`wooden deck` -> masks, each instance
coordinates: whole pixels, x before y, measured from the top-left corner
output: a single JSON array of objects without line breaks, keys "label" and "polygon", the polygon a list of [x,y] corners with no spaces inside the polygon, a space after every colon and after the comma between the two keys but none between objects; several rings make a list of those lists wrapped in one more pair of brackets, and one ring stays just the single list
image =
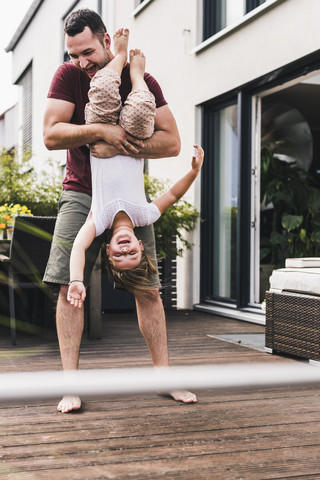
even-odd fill
[{"label": "wooden deck", "polygon": [[[80,413],[62,414],[56,411],[57,400],[0,404],[0,457],[0,478],[17,480],[42,479],[48,480],[143,479],[223,480],[234,479],[253,480],[266,479],[320,479],[320,392],[318,388],[285,387],[228,392],[198,391],[199,403],[190,405],[179,404],[168,398],[152,394],[90,399],[85,401]],[[168,313],[169,347],[172,365],[268,362],[278,363],[289,360],[278,356],[272,356],[247,347],[207,336],[227,334],[264,333],[264,327],[198,312]],[[141,337],[133,314],[110,314],[103,317],[103,340],[84,340],[81,358],[81,368],[100,368],[151,365],[147,349]],[[0,371],[10,371],[58,369],[60,365],[57,340],[18,335],[18,347],[11,347],[8,331],[2,330],[0,344]]]}]

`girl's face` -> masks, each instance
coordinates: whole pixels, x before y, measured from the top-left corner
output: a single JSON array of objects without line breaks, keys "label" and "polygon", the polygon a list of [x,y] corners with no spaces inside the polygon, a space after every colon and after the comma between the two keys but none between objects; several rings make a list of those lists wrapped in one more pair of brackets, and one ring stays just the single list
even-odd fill
[{"label": "girl's face", "polygon": [[144,249],[142,242],[136,238],[136,236],[132,233],[127,231],[121,232],[120,230],[117,234],[113,235],[110,242],[107,246],[106,250],[110,260],[116,270],[130,270],[136,267],[140,264],[141,260],[142,252]]}]

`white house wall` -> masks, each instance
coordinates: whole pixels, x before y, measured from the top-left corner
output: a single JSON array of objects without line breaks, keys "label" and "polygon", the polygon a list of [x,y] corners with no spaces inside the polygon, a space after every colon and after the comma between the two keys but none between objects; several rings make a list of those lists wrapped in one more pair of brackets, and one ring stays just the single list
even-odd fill
[{"label": "white house wall", "polygon": [[320,2],[316,0],[310,0],[303,2],[296,0],[281,0],[274,3],[272,8],[265,10],[262,16],[253,17],[251,22],[245,23],[239,28],[212,44],[208,49],[196,54],[197,68],[193,70],[195,80],[198,86],[196,98],[196,104],[218,95],[244,84],[269,72],[313,52],[319,48],[319,35],[318,20],[320,8]]},{"label": "white house wall", "polygon": [[[245,21],[234,28],[228,27],[228,33],[219,32],[208,47],[199,50],[199,39],[201,35],[201,0],[152,0],[136,15],[131,14],[140,2],[133,0],[102,0],[103,18],[111,35],[116,28],[127,26],[131,29],[129,48],[141,48],[147,56],[147,69],[159,82],[170,107],[177,121],[182,141],[181,156],[171,159],[149,160],[150,175],[175,180],[189,167],[193,151],[192,144],[201,141],[201,117],[198,104],[218,96],[319,49],[319,36],[320,0],[269,0],[249,15]],[[33,62],[33,150],[39,160],[49,157],[65,158],[64,152],[48,152],[42,143],[42,124],[47,92],[52,76],[62,60],[63,47],[62,34],[62,18],[72,2],[61,0],[45,0],[31,24],[14,51],[13,77],[16,81],[32,58]],[[197,245],[193,252],[178,263],[178,306],[186,308],[199,301],[199,231],[195,231],[192,239]],[[198,181],[187,197],[199,207],[200,189]],[[83,1],[78,5],[96,9],[97,1]]]},{"label": "white house wall", "polygon": [[19,106],[15,105],[9,109],[0,116],[0,148],[5,148],[7,151],[14,147],[18,144],[18,131],[16,127],[18,123],[18,107]]},{"label": "white house wall", "polygon": [[[51,80],[56,70],[63,60],[64,45],[63,34],[63,23],[62,19],[74,1],[56,0],[45,0],[41,5],[37,13],[32,20],[30,25],[15,48],[13,58],[13,82],[14,84],[32,61],[33,77],[33,118],[32,141],[33,158],[38,168],[41,168],[45,159],[52,158],[57,159],[61,164],[65,163],[66,155],[65,151],[48,151],[43,142],[42,132],[43,128],[43,118],[46,104],[46,100]],[[96,8],[97,4],[97,0],[89,0],[79,2],[80,7]]]},{"label": "white house wall", "polygon": [[[257,15],[249,14],[250,19],[238,24],[236,28],[229,28],[229,33],[222,35],[210,45],[196,53],[193,52],[199,45],[200,32],[198,27],[202,25],[201,1],[193,0],[153,0],[137,15],[129,19],[128,25],[131,30],[130,47],[140,47],[147,55],[147,69],[160,83],[170,107],[177,121],[182,141],[180,158],[155,160],[149,162],[150,174],[162,178],[170,177],[174,181],[189,167],[192,151],[192,143],[201,141],[200,120],[196,106],[205,101],[216,97],[308,54],[319,48],[319,29],[318,22],[320,11],[320,0],[309,0],[305,2],[298,0],[269,0],[256,10]],[[196,245],[193,251],[193,255],[187,254],[184,260],[178,261],[178,307],[187,308],[199,301],[199,251]],[[194,204],[199,205],[200,192],[198,183],[188,196]],[[115,29],[123,25],[123,15],[116,13],[115,20]],[[193,236],[193,242],[199,244],[199,230]],[[131,2],[124,2],[126,6]]]}]

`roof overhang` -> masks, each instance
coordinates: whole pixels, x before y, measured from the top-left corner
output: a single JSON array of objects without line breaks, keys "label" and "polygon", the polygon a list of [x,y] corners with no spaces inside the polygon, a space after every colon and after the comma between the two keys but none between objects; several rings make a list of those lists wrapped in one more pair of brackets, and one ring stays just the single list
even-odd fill
[{"label": "roof overhang", "polygon": [[6,46],[5,50],[7,53],[13,51],[31,22],[44,0],[34,0],[30,7],[19,26],[7,47]]}]

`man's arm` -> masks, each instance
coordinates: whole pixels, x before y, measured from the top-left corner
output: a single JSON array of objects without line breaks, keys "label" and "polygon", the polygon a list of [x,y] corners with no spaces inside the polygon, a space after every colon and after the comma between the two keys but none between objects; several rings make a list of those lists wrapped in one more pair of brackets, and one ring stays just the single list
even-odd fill
[{"label": "man's arm", "polygon": [[[148,139],[143,141],[143,148],[138,144],[136,139],[128,134],[125,135],[129,143],[126,148],[128,149],[126,154],[139,158],[160,158],[177,156],[180,152],[181,145],[180,142],[180,137],[175,119],[167,104],[156,109],[155,124],[155,133]],[[100,158],[107,158],[120,153],[116,147],[107,145],[102,142],[98,142],[90,147],[93,155]],[[138,152],[134,153],[128,150],[129,145],[137,147]]]},{"label": "man's arm", "polygon": [[[135,145],[127,145],[127,150],[123,146],[127,141],[125,132],[119,126],[103,124],[80,125],[70,124],[75,106],[73,103],[58,99],[48,99],[44,117],[44,126],[43,130],[44,142],[48,150],[68,149],[77,147],[95,142],[101,140],[108,143],[120,153],[127,154],[129,149],[132,154],[136,154],[138,150]],[[139,147],[143,143],[136,140],[135,144]]]},{"label": "man's arm", "polygon": [[168,105],[157,108],[155,119],[155,132],[150,138],[145,141],[143,150],[139,152],[138,156],[142,157],[153,158],[173,157],[179,155],[181,147],[180,137],[177,125],[174,117]]}]

